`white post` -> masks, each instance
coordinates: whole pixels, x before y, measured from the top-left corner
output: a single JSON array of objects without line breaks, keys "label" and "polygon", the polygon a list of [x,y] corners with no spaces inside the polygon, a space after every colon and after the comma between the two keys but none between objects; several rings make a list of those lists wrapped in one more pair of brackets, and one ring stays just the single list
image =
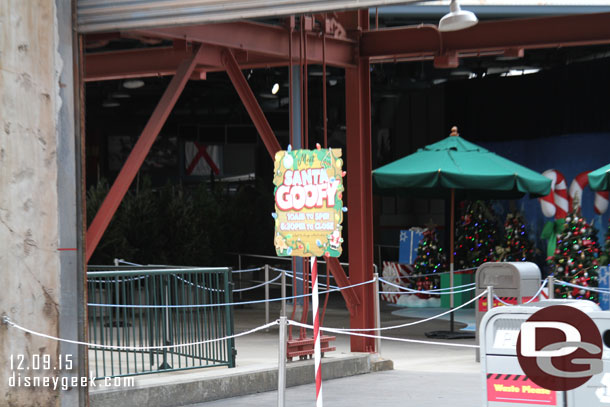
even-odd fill
[{"label": "white post", "polygon": [[265,286],[265,318],[266,324],[269,324],[270,317],[269,302],[269,265],[265,264],[264,270]]},{"label": "white post", "polygon": [[548,298],[550,299],[554,299],[554,276],[550,275],[546,278],[548,278]]},{"label": "white post", "polygon": [[493,286],[487,286],[487,295],[488,309],[486,310],[490,311],[493,307],[494,298],[493,291]]},{"label": "white post", "polygon": [[314,255],[310,258],[311,268],[311,280],[313,284],[312,297],[313,327],[314,326],[313,332],[314,346],[314,371],[316,387],[316,407],[322,407],[323,404],[321,369],[321,349],[320,338],[319,307],[318,282],[317,259]]},{"label": "white post", "polygon": [[287,316],[281,316],[279,323],[279,330],[278,373],[278,398],[277,407],[284,407],[285,403],[286,375],[286,338]]},{"label": "white post", "polygon": [[281,316],[286,316],[286,275],[285,270],[281,270],[281,295],[282,299],[281,304]]},{"label": "white post", "polygon": [[[379,332],[380,324],[380,308],[379,285],[379,279],[378,274],[376,271],[374,274],[374,296],[375,318],[375,328],[377,328],[374,335],[380,336],[380,330]],[[375,349],[377,354],[381,354],[380,349],[381,338],[375,338]]]}]

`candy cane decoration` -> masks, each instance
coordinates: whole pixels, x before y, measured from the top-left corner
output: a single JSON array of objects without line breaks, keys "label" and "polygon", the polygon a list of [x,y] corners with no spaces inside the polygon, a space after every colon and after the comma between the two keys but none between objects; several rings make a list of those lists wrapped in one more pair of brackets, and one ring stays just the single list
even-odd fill
[{"label": "candy cane decoration", "polygon": [[548,178],[552,181],[550,194],[540,199],[541,208],[543,213],[546,217],[551,217],[554,215],[556,219],[562,219],[566,217],[569,210],[569,204],[567,186],[566,180],[562,173],[553,169],[543,171],[542,175]]},{"label": "candy cane decoration", "polygon": [[314,328],[313,332],[314,336],[314,357],[315,363],[314,362],[316,390],[316,407],[323,407],[322,388],[321,365],[320,328],[318,304],[319,301],[318,296],[318,283],[317,260],[316,256],[312,256],[310,261],[311,265],[311,279],[313,284],[312,299],[312,307],[314,323],[313,322]]},{"label": "candy cane decoration", "polygon": [[[588,175],[590,171],[586,171],[579,174],[572,182],[569,189],[569,195],[573,203],[578,201],[578,205],[582,207],[582,196],[584,188],[588,186]],[[608,208],[609,198],[609,191],[596,191],[594,199],[594,209],[596,214],[600,215],[606,212]]]}]

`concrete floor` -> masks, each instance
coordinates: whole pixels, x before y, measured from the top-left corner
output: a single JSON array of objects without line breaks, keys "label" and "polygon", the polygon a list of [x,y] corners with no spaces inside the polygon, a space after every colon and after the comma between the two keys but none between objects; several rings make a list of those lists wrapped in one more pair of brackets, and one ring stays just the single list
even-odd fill
[{"label": "concrete floor", "polygon": [[[445,346],[387,341],[382,341],[381,356],[394,361],[394,370],[326,381],[323,382],[324,403],[334,406],[404,406],[426,407],[449,405],[457,407],[469,407],[481,405],[482,399],[480,365],[475,362],[475,350],[471,348],[460,348]],[[237,339],[237,365],[241,366],[277,360],[277,328]],[[277,392],[267,392],[258,394],[193,405],[191,407],[233,406],[237,407],[277,405]],[[448,321],[436,320],[417,325],[384,332],[384,336],[426,340],[425,332],[448,329]],[[264,314],[261,307],[236,309],[236,333],[264,324]],[[311,384],[287,389],[286,406],[311,406],[315,401],[315,386]],[[323,327],[349,327],[349,316],[339,297],[335,298],[327,312]],[[382,327],[413,321],[417,318],[406,318],[391,313],[397,309],[386,305],[382,309]],[[336,340],[337,353],[349,353],[349,337],[341,335]],[[440,342],[474,344],[474,339],[440,341]],[[271,319],[275,319],[280,310],[275,305],[271,311]],[[456,327],[463,327],[467,324],[457,323]]]},{"label": "concrete floor", "polygon": [[[471,407],[481,405],[480,376],[474,373],[463,374],[453,373],[423,372],[419,373],[402,370],[395,370],[326,381],[323,384],[323,400],[326,405],[336,407],[370,406],[381,407],[399,406],[432,407],[446,406],[459,407]],[[222,406],[243,407],[275,406],[277,402],[277,392],[268,392],[248,396],[238,397],[195,405],[191,407],[218,407]],[[295,407],[315,406],[315,386],[312,384],[288,388],[286,394],[286,406]]]}]

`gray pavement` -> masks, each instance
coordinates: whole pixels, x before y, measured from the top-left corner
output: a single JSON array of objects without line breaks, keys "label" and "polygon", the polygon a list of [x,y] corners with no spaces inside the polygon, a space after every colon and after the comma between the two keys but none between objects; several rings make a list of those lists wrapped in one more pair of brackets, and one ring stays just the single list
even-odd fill
[{"label": "gray pavement", "polygon": [[[336,407],[370,406],[381,407],[399,406],[430,407],[450,406],[455,407],[471,407],[481,405],[480,375],[474,373],[460,374],[456,373],[416,372],[401,370],[395,370],[326,381],[323,384],[323,399],[325,405]],[[218,407],[222,406],[245,407],[275,406],[277,402],[277,392],[268,392],[248,396],[238,397],[194,405],[191,407]],[[286,407],[310,407],[315,405],[315,384],[287,388],[286,395]]]},{"label": "gray pavement", "polygon": [[[393,360],[395,370],[364,374],[362,370],[332,375],[336,377],[358,374],[354,376],[323,381],[324,403],[329,406],[402,406],[427,407],[449,405],[453,407],[480,406],[482,398],[480,365],[475,362],[475,350],[471,348],[382,340],[380,358]],[[238,406],[276,406],[277,392],[268,390],[275,388],[275,379],[271,380],[268,374],[256,375],[257,370],[273,370],[277,368],[278,352],[278,327],[274,326],[267,330],[236,338],[237,356],[235,369],[217,368],[199,369],[138,376],[135,389],[116,394],[97,392],[95,405],[116,407],[140,405],[159,406],[178,406],[187,404],[191,407]],[[384,337],[432,341],[424,335],[427,331],[448,330],[449,321],[437,319],[412,326],[381,332]],[[256,305],[235,308],[235,333],[243,332],[265,324],[264,306]],[[398,308],[383,304],[381,315],[382,326],[387,327],[426,318],[430,312],[425,310],[395,313]],[[337,294],[331,301],[322,325],[326,327],[349,328],[349,314],[341,297]],[[315,386],[311,384],[287,388],[286,406],[314,406]],[[338,350],[326,354],[325,360],[330,361],[355,357],[350,351],[350,336],[337,334],[337,340],[332,343]],[[474,339],[436,340],[448,344],[474,344]],[[279,303],[272,303],[270,318],[274,321],[279,315]],[[457,316],[456,329],[465,327],[469,319]],[[247,393],[255,394],[230,398],[218,398]],[[293,328],[293,335],[299,336],[299,328]],[[181,390],[171,386],[188,384]],[[163,395],[163,402],[154,394]],[[293,382],[298,385],[308,380]],[[297,312],[294,320],[300,320]],[[244,376],[241,382],[235,378]],[[313,368],[310,376],[313,383]],[[211,392],[219,396],[210,397]],[[216,401],[200,402],[207,399]]]},{"label": "gray pavement", "polygon": [[[381,357],[393,360],[395,370],[323,381],[324,404],[331,406],[399,406],[432,407],[449,405],[453,407],[471,407],[481,405],[482,398],[480,365],[475,362],[475,350],[471,348],[460,348],[445,346],[387,341],[381,341]],[[277,360],[277,330],[237,339],[238,363],[248,364],[263,360]],[[225,406],[238,407],[261,406],[276,406],[278,392],[273,391],[193,405],[189,407],[210,407]],[[430,341],[424,332],[448,329],[448,321],[435,320],[418,325],[384,332],[384,336]],[[294,407],[315,405],[315,384],[310,384],[288,388],[286,392],[286,406]],[[264,323],[263,314],[259,308],[236,310],[236,331]],[[345,309],[340,306],[329,308],[323,325],[330,327],[348,327],[349,317]],[[419,318],[407,318],[391,313],[397,309],[385,305],[382,310],[382,327],[413,321]],[[349,336],[338,335],[335,345],[338,353],[349,353]],[[474,339],[448,340],[439,342],[474,344]],[[457,322],[457,328],[467,325]],[[275,318],[274,309],[271,318]]]}]

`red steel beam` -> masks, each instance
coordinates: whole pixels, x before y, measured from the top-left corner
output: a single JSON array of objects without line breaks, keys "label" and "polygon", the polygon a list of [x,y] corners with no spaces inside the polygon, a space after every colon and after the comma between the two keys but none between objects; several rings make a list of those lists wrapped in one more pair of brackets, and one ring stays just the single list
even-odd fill
[{"label": "red steel beam", "polygon": [[122,79],[136,77],[144,77],[166,75],[171,75],[175,74],[178,67],[186,58],[192,57],[193,53],[191,50],[181,49],[177,49],[173,47],[164,47],[160,48],[152,48],[111,52],[95,53],[85,55],[84,71],[86,82],[93,81]]},{"label": "red steel beam", "polygon": [[[180,49],[173,47],[158,47],[154,48],[140,49],[85,54],[85,82],[122,79],[137,77],[148,77],[174,75],[181,62],[192,55],[192,50]],[[264,68],[287,65],[288,60],[272,58],[256,54],[244,52],[237,52],[235,57],[239,64],[241,69],[251,69]],[[212,47],[207,47],[200,56],[198,62],[199,68],[209,72],[224,71],[218,52]]]},{"label": "red steel beam", "polygon": [[378,59],[404,57],[439,55],[449,52],[454,52],[475,55],[480,52],[500,51],[508,49],[533,49],[603,44],[610,43],[610,13],[577,15],[482,22],[469,29],[443,33],[438,32],[434,26],[421,26],[367,31],[363,33],[360,43],[360,56]]},{"label": "red steel beam", "polygon": [[269,153],[273,159],[276,153],[281,150],[280,145],[260,106],[240,68],[233,54],[230,50],[224,50],[222,54],[222,61],[229,77],[241,99]]},{"label": "red steel beam", "polygon": [[[253,93],[241,71],[233,54],[230,50],[226,49],[222,51],[222,60],[228,75],[232,82],[257,129],[272,159],[274,159],[275,155],[281,148]],[[330,258],[328,263],[331,271],[339,287],[345,287],[351,284],[337,259]],[[357,312],[356,306],[360,304],[358,296],[352,287],[342,291],[342,292],[351,315]]]},{"label": "red steel beam", "polygon": [[[327,265],[336,282],[338,287],[344,287],[348,286],[352,284],[347,277],[345,272],[338,259],[333,257],[326,258]],[[351,316],[355,316],[357,312],[357,307],[360,303],[359,299],[353,288],[348,289],[341,291]]]},{"label": "red steel beam", "polygon": [[107,195],[87,231],[86,242],[86,261],[88,262],[96,248],[107,227],[134,179],[170,113],[196,66],[198,57],[202,51],[200,47],[193,55],[181,63],[146,125]]},{"label": "red steel beam", "polygon": [[[360,56],[369,57],[376,61],[399,58],[419,58],[453,54],[475,56],[482,52],[511,52],[515,50],[610,43],[610,13],[482,22],[470,29],[440,34],[435,26],[425,25],[363,32],[360,42]],[[199,26],[167,28],[138,32],[142,35],[183,41],[187,39],[191,41],[233,48],[237,51],[235,55],[241,69],[262,68],[288,65],[288,54],[289,40],[285,30],[281,27],[245,22]],[[179,63],[190,55],[190,51],[173,47],[160,47],[156,48],[87,54],[85,58],[85,81],[93,81],[174,74]],[[327,44],[328,64],[338,66],[354,66],[355,43],[348,40],[326,37]],[[320,38],[314,33],[308,33],[308,61],[318,64],[322,62],[322,46]],[[206,71],[224,70],[218,58],[208,58],[208,63],[200,61]],[[297,49],[299,39],[297,35],[293,40],[293,49]],[[208,48],[204,56],[216,52]],[[349,24],[353,18],[347,18],[344,23]]]},{"label": "red steel beam", "polygon": [[[370,81],[370,65],[368,59],[361,57],[356,68],[345,69],[346,91],[346,148],[347,174],[348,232],[350,275],[350,284],[356,284],[371,280],[373,276],[373,232],[372,209],[372,183]],[[374,287],[372,283],[353,288],[361,302],[356,308],[356,313],[350,319],[350,328],[371,328],[375,327],[374,300]],[[360,352],[375,352],[375,339],[351,336],[351,351]],[[368,10],[358,12],[358,25],[363,28],[368,28]]]},{"label": "red steel beam", "polygon": [[[146,30],[138,30],[135,34],[150,37],[154,37],[174,40],[177,39],[246,51],[252,53],[263,55],[274,60],[281,59],[288,65],[290,36],[288,31],[285,27],[249,22],[236,22],[234,23],[210,24],[193,26],[161,28]],[[355,63],[355,53],[357,42],[349,39],[342,38],[326,37],[326,61],[328,65],[340,67],[353,67]],[[308,61],[313,64],[321,64],[323,59],[323,40],[317,32],[308,32],[307,42],[308,46]],[[294,35],[292,49],[299,49],[299,37]],[[297,57],[293,62],[297,63]]]}]

